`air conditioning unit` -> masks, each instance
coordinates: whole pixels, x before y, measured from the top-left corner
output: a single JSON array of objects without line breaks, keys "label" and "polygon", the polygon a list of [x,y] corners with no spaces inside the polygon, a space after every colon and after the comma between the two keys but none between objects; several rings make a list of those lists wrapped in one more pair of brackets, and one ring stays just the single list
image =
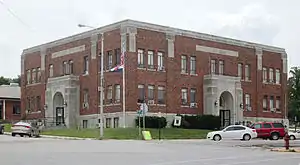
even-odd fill
[{"label": "air conditioning unit", "polygon": [[160,71],[164,71],[164,66],[159,66],[157,70]]},{"label": "air conditioning unit", "polygon": [[190,103],[190,107],[192,108],[196,108],[197,107],[197,103]]},{"label": "air conditioning unit", "polygon": [[88,106],[88,103],[83,103],[83,108],[88,108],[89,104]]},{"label": "air conditioning unit", "polygon": [[247,109],[247,111],[252,111],[252,107],[249,106],[245,109]]},{"label": "air conditioning unit", "polygon": [[276,108],[271,108],[270,111],[272,112],[276,112]]},{"label": "air conditioning unit", "polygon": [[154,104],[154,100],[148,100],[148,104]]}]

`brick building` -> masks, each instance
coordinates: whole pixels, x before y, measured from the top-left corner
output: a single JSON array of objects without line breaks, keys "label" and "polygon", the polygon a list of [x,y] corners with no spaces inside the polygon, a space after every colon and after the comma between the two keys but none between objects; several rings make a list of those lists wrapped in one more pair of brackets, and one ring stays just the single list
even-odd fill
[{"label": "brick building", "polygon": [[21,110],[20,106],[21,102],[20,103],[21,90],[18,84],[11,83],[10,85],[1,85],[0,88],[0,121],[2,120],[9,121],[20,120],[21,118]]},{"label": "brick building", "polygon": [[[100,90],[100,81],[101,37],[103,32],[104,40],[104,97],[105,127],[112,127],[123,126],[123,121],[129,126],[133,126],[139,104],[144,98],[149,108],[149,115],[155,115],[161,111],[171,122],[175,114],[207,114],[220,115],[222,124],[226,124],[244,121],[276,120],[281,121],[285,119],[286,113],[287,56],[284,49],[275,47],[189,31],[169,27],[131,20],[125,20],[113,24],[24,50],[21,59],[22,71],[21,100],[22,114],[30,118],[44,118],[58,125],[64,120],[69,127],[75,126],[94,127],[99,120]],[[121,43],[126,43],[125,67],[125,113],[123,113],[123,97],[122,72],[109,72],[110,69],[120,63]]]}]

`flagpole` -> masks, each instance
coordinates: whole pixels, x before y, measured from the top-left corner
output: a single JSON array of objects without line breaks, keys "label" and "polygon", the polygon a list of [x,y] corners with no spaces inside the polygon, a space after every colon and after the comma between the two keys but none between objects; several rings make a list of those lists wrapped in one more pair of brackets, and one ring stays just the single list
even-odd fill
[{"label": "flagpole", "polygon": [[100,92],[101,90],[100,95],[100,119],[101,117],[100,122],[100,138],[101,140],[104,136],[104,132],[103,130],[104,124],[103,107],[104,93],[103,95],[104,88],[103,88],[104,72],[104,35],[102,32],[101,37],[101,63],[100,80]]},{"label": "flagpole", "polygon": [[[123,108],[123,128],[126,128],[126,112],[125,107],[126,109],[125,100],[125,91],[126,87],[125,84],[126,86],[125,79],[125,61],[126,57],[125,59],[126,48],[124,44],[124,43],[122,43],[122,47],[123,63],[122,79],[122,84],[123,82],[122,87],[123,85],[122,92],[122,98],[123,104],[122,102]],[[127,37],[125,37],[125,41],[126,43],[127,38],[126,40]]]}]

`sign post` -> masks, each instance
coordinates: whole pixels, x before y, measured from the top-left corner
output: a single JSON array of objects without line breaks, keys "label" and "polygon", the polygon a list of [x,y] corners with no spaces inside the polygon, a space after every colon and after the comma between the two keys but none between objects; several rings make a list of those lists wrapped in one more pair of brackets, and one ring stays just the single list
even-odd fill
[{"label": "sign post", "polygon": [[139,138],[141,138],[141,115],[142,111],[140,110],[137,111],[138,115],[138,128],[139,134]]},{"label": "sign post", "polygon": [[145,126],[146,122],[145,124],[145,118],[146,114],[148,111],[148,107],[146,103],[142,103],[144,104],[141,104],[141,109],[143,113],[143,131],[145,131]]}]

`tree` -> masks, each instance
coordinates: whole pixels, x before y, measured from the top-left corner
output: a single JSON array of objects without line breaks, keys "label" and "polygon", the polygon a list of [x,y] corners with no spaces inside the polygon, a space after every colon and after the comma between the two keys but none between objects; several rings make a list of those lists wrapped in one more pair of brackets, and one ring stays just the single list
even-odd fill
[{"label": "tree", "polygon": [[288,102],[288,106],[289,114],[288,112],[289,119],[294,121],[295,116],[297,116],[298,120],[300,119],[300,68],[298,67],[293,67],[290,71],[291,77],[289,78],[287,83],[288,87],[288,95],[289,99]]},{"label": "tree", "polygon": [[10,83],[18,83],[20,86],[21,82],[21,78],[19,74],[17,77],[18,78],[6,78],[2,76],[0,76],[0,85],[10,85]]}]

